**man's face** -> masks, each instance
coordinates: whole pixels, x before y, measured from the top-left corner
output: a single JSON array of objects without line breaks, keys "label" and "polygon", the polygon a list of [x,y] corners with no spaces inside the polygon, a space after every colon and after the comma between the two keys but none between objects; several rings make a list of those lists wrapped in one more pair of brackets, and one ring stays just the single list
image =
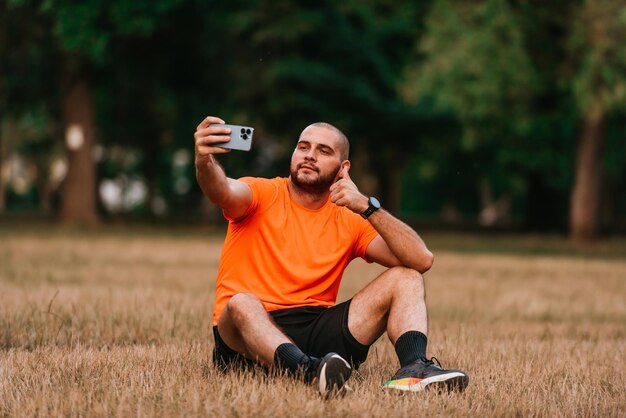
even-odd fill
[{"label": "man's face", "polygon": [[323,127],[309,126],[302,133],[292,156],[290,170],[290,176],[292,181],[296,186],[318,192],[327,191],[331,185],[335,182],[337,175],[341,168],[340,141],[336,133],[329,129]]}]

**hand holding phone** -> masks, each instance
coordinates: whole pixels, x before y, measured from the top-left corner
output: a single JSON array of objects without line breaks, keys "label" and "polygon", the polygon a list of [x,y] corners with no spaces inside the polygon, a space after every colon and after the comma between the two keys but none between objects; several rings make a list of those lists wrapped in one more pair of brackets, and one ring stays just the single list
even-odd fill
[{"label": "hand holding phone", "polygon": [[230,141],[221,143],[213,144],[217,147],[236,150],[249,151],[251,148],[254,131],[254,128],[248,126],[225,124],[211,124],[210,126],[227,128],[231,130],[230,137]]}]

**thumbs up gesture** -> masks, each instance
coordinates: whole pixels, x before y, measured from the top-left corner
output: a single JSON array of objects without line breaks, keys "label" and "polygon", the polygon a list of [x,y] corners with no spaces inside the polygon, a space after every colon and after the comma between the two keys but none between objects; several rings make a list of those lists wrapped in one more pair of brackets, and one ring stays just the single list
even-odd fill
[{"label": "thumbs up gesture", "polygon": [[339,206],[344,206],[351,210],[355,213],[359,214],[365,211],[368,207],[368,198],[361,193],[350,177],[349,172],[349,165],[345,164],[342,168],[339,174],[338,173],[339,178],[335,183],[330,186],[330,198],[332,202]]}]

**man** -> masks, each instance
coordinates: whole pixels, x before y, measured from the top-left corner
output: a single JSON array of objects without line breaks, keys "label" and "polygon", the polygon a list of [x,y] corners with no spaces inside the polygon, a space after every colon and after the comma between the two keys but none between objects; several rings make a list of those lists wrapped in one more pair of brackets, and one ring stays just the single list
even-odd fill
[{"label": "man", "polygon": [[[314,123],[303,130],[292,154],[289,178],[228,178],[214,156],[230,151],[216,145],[229,139],[230,129],[212,125],[225,123],[220,118],[208,116],[199,124],[195,133],[195,160],[198,184],[209,199],[222,208],[229,225],[218,272],[213,328],[215,340],[214,360],[218,366],[225,368],[237,363],[258,364],[269,368],[280,367],[302,376],[308,381],[317,380],[321,395],[328,396],[341,391],[352,370],[365,361],[370,346],[386,331],[400,361],[400,370],[386,383],[385,388],[412,391],[421,390],[430,385],[463,390],[468,382],[467,374],[458,370],[446,370],[426,359],[427,315],[422,274],[432,266],[433,256],[415,231],[380,207],[376,199],[363,196],[350,178],[349,144],[345,134],[328,123]],[[335,306],[340,280],[348,263],[357,256],[389,268],[348,301]]]}]

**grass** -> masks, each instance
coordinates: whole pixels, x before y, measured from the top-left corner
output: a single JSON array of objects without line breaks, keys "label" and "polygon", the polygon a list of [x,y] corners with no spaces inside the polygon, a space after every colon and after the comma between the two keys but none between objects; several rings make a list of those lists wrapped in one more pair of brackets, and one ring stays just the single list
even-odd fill
[{"label": "grass", "polygon": [[[573,248],[558,238],[466,236],[430,233],[424,235],[436,255],[435,266],[426,276],[430,320],[429,351],[446,366],[465,369],[472,381],[464,394],[415,393],[406,395],[381,391],[381,385],[398,367],[392,345],[383,337],[371,349],[369,359],[350,381],[354,392],[343,399],[322,401],[314,388],[282,376],[250,372],[221,375],[212,367],[211,354],[213,343],[210,330],[215,278],[223,234],[209,230],[156,230],[117,227],[68,232],[48,226],[29,228],[0,225],[0,416],[394,416],[626,416],[626,257],[621,257],[625,242],[616,239],[593,246],[589,251],[579,246]],[[382,269],[356,260],[347,270],[338,299],[346,300]]]}]

